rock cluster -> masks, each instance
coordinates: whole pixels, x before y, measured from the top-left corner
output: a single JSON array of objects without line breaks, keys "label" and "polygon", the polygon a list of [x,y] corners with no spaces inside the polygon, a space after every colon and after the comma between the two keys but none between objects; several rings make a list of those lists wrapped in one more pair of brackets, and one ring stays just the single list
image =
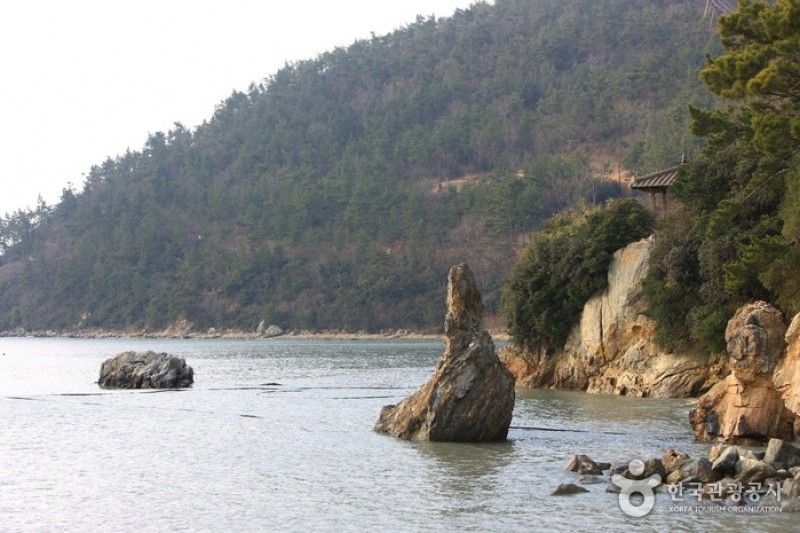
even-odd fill
[{"label": "rock cluster", "polygon": [[152,388],[179,388],[188,387],[193,384],[193,370],[183,358],[150,351],[143,353],[131,352],[122,353],[105,361],[101,367],[98,383],[103,388],[139,389]]},{"label": "rock cluster", "polygon": [[609,268],[607,289],[591,298],[584,306],[580,322],[572,330],[562,350],[553,353],[540,349],[523,350],[513,347],[501,349],[501,358],[515,375],[518,385],[540,388],[546,387],[583,390],[592,393],[604,393],[644,397],[693,397],[707,390],[724,375],[724,360],[717,356],[695,353],[676,353],[659,348],[652,341],[656,322],[644,314],[646,306],[640,283],[647,276],[650,254],[654,244],[651,238],[631,244],[615,253]]},{"label": "rock cluster", "polygon": [[583,476],[579,483],[594,484],[587,476],[601,476],[610,478],[606,492],[620,492],[620,487],[610,479],[619,476],[629,480],[645,480],[657,475],[658,484],[656,490],[666,491],[674,495],[687,493],[684,489],[692,488],[692,494],[702,500],[717,499],[734,503],[750,503],[741,500],[744,491],[755,491],[759,497],[750,498],[750,502],[757,501],[771,492],[773,497],[784,502],[791,498],[796,500],[787,509],[797,508],[800,504],[800,447],[779,439],[771,439],[764,451],[755,451],[735,446],[719,445],[712,448],[708,457],[691,458],[688,454],[669,449],[659,458],[652,458],[646,461],[607,463],[595,462],[586,455],[574,455],[569,458],[565,469]]},{"label": "rock cluster", "polygon": [[483,328],[484,307],[472,273],[466,263],[451,268],[448,276],[447,311],[445,322],[445,351],[430,379],[412,395],[396,405],[388,405],[382,409],[374,430],[400,438],[414,440],[478,442],[504,440],[507,435],[513,412],[515,396],[513,376],[497,357],[491,336]]},{"label": "rock cluster", "polygon": [[786,327],[780,312],[765,302],[756,302],[742,307],[729,322],[726,331],[727,350],[730,358],[730,374],[699,399],[697,406],[689,415],[697,439],[703,441],[717,440],[730,443],[749,444],[764,442],[770,438],[792,440],[795,415],[785,404],[783,394],[794,395],[798,379],[797,375],[787,376],[787,365],[783,363],[782,392],[773,380],[773,374],[784,358]]}]

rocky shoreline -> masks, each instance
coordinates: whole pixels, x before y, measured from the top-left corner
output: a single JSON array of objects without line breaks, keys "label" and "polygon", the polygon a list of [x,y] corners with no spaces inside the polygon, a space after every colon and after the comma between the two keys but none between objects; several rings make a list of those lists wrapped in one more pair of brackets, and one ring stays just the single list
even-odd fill
[{"label": "rocky shoreline", "polygon": [[0,331],[0,338],[69,338],[88,339],[111,338],[156,338],[179,339],[229,339],[236,340],[276,338],[291,340],[366,340],[397,339],[420,340],[437,340],[442,338],[441,334],[430,332],[419,332],[404,330],[374,333],[331,330],[312,331],[308,330],[288,330],[279,335],[266,336],[256,332],[233,329],[226,329],[218,330],[214,328],[204,332],[198,331],[176,331],[171,328],[157,331],[138,329],[112,330],[99,328],[92,328],[69,330],[27,330],[19,328],[14,330]]},{"label": "rocky shoreline", "polygon": [[659,458],[626,462],[597,462],[582,453],[569,456],[565,469],[579,476],[575,483],[563,484],[556,488],[552,495],[569,495],[590,492],[585,486],[606,483],[605,492],[620,494],[620,507],[625,511],[627,503],[623,497],[637,492],[645,498],[640,506],[627,507],[633,516],[644,516],[653,508],[655,493],[667,493],[673,505],[685,510],[687,506],[716,506],[729,509],[741,508],[743,512],[765,511],[774,512],[795,512],[800,510],[800,447],[779,439],[771,439],[764,449],[754,449],[737,446],[720,445],[712,447],[707,457],[692,458],[686,453],[670,449]]}]

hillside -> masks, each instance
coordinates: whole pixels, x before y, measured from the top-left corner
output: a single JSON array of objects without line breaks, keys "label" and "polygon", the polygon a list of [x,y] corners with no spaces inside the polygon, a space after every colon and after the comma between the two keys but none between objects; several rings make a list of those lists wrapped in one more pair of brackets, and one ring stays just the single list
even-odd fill
[{"label": "hillside", "polygon": [[617,181],[605,179],[627,170],[642,173],[672,164],[680,153],[698,150],[688,130],[688,104],[709,108],[710,99],[696,76],[706,52],[716,48],[717,38],[702,17],[703,1],[498,0],[495,4],[478,3],[445,19],[420,18],[400,30],[289,65],[219,104],[209,120],[191,132],[177,123],[172,131],[150,135],[142,149],[92,167],[80,189],[65,189],[59,204],[0,218],[0,329],[163,327],[184,318],[202,329],[214,326],[253,329],[262,319],[289,328],[371,330],[406,328],[438,330],[443,314],[443,287],[449,266],[467,260],[481,283],[490,310],[497,310],[500,286],[527,234],[548,216],[580,201],[591,203],[621,194]]}]

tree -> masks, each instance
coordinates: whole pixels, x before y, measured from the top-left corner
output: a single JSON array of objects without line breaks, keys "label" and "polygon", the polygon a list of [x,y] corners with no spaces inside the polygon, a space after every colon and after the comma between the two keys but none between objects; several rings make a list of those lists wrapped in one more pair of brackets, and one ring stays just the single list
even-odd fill
[{"label": "tree", "polygon": [[541,231],[537,232],[507,279],[503,294],[503,306],[507,321],[508,331],[517,345],[532,348],[556,349],[563,345],[571,328],[579,318],[584,305],[591,296],[606,287],[608,268],[614,252],[624,246],[651,234],[654,222],[652,214],[635,201],[627,199],[610,202],[607,206],[574,214],[565,213],[550,219]]},{"label": "tree", "polygon": [[700,75],[709,92],[722,100],[718,108],[709,111],[690,107],[693,132],[708,141],[702,157],[683,167],[670,193],[685,206],[679,216],[662,219],[648,277],[643,284],[650,303],[649,313],[657,320],[656,341],[665,346],[684,347],[694,341],[713,351],[723,351],[725,323],[739,305],[755,299],[769,299],[790,315],[800,311],[800,192],[800,18],[799,0],[778,0],[772,3],[741,0],[737,11],[718,20],[723,54],[708,59]]},{"label": "tree", "polygon": [[800,18],[800,2],[796,0],[778,0],[772,4],[740,0],[738,11],[719,19],[719,28],[724,54],[708,60],[700,75],[710,92],[728,101],[727,107],[710,111],[691,109],[694,132],[706,138],[711,149],[718,152],[735,147],[741,159],[755,159],[756,165],[746,181],[729,190],[729,195],[719,203],[709,222],[709,232],[723,232],[733,219],[750,219],[751,236],[741,243],[739,257],[726,266],[726,288],[731,292],[742,291],[741,296],[748,297],[762,285],[772,293],[773,298],[789,312],[800,312],[800,297],[790,264],[797,260],[800,235],[800,169]]},{"label": "tree", "polygon": [[[254,327],[255,317],[276,317],[284,327],[364,328],[441,327],[441,283],[451,265],[469,257],[475,272],[485,271],[485,303],[490,311],[498,308],[500,286],[520,240],[550,215],[586,197],[599,202],[609,195],[601,183],[590,180],[589,157],[596,149],[614,158],[651,123],[643,154],[680,154],[678,128],[682,117],[663,116],[666,110],[685,108],[685,96],[703,88],[696,76],[705,49],[715,39],[696,15],[696,0],[608,0],[507,0],[478,3],[451,19],[421,18],[408,27],[287,66],[244,92],[236,91],[218,106],[212,117],[191,132],[177,122],[171,131],[150,135],[141,151],[130,151],[92,167],[82,187],[66,189],[56,209],[21,213],[0,219],[0,330],[19,325],[20,317],[35,317],[39,324],[162,327],[182,315],[199,327]],[[358,246],[361,233],[369,236],[369,248]]]}]

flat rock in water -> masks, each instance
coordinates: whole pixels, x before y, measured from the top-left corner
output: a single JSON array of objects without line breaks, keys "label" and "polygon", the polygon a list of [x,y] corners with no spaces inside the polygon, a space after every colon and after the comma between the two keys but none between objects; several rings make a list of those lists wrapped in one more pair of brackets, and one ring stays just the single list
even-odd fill
[{"label": "flat rock in water", "polygon": [[193,370],[183,358],[162,353],[157,353],[150,351],[143,353],[131,352],[122,353],[105,361],[101,367],[98,384],[104,388],[139,389],[154,388],[158,389],[190,387],[193,383]]}]

